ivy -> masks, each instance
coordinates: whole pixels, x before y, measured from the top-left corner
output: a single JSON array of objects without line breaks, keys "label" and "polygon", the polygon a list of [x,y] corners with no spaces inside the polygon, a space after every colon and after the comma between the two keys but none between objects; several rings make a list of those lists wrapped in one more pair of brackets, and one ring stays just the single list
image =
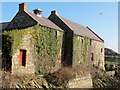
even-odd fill
[{"label": "ivy", "polygon": [[[33,37],[36,43],[35,42],[36,49],[37,47],[38,57],[38,61],[36,61],[38,69],[41,69],[38,71],[44,71],[42,70],[49,71],[51,70],[48,70],[55,66],[56,61],[60,59],[59,52],[60,54],[60,50],[62,47],[62,33],[58,32],[60,33],[59,37],[58,34],[56,37],[56,32],[58,31],[45,27],[41,27],[37,28],[39,27],[34,27],[35,31],[33,33],[35,34],[33,34],[34,36]],[[44,69],[47,68],[47,70]]]},{"label": "ivy", "polygon": [[82,52],[82,57],[84,62],[86,59],[87,59],[89,47],[90,43],[90,39],[87,37],[83,37]]},{"label": "ivy", "polygon": [[[81,62],[85,62],[85,60],[87,60],[88,55],[89,51],[90,39],[87,37],[81,37],[74,34],[73,39],[73,65],[75,65],[81,63]],[[83,40],[83,41],[82,42],[82,40]]]},{"label": "ivy", "polygon": [[80,38],[81,40],[80,36],[74,35],[73,40],[73,61],[74,65],[78,64],[81,60],[81,45]]},{"label": "ivy", "polygon": [[[34,26],[27,28],[18,30],[18,29],[7,31],[6,31],[2,33],[3,39],[3,48],[4,48],[3,52],[5,52],[4,54],[8,53],[11,57],[16,53],[16,51],[20,49],[20,46],[22,42],[24,36],[29,34],[30,36],[31,34],[30,42],[31,40],[31,45],[34,45],[34,51],[30,53],[37,53],[36,56],[38,58],[37,61],[34,61],[36,68],[36,72],[39,73],[44,73],[49,72],[52,67],[54,67],[57,60],[60,59],[61,55],[60,57],[60,50],[62,47],[62,32],[59,32],[60,35],[55,36],[57,31],[53,29],[37,25]],[[9,52],[6,51],[10,50],[9,51]]]},{"label": "ivy", "polygon": [[[10,48],[11,47],[11,52],[10,52],[10,55],[13,55],[16,52],[16,49],[18,49],[20,45],[20,43],[22,42],[22,37],[23,37],[23,34],[24,32],[22,30],[17,30],[17,29],[12,31],[6,31],[3,33],[2,38],[3,39],[3,45],[4,45],[3,48],[6,45],[6,47],[8,47],[6,48],[7,51],[7,48],[9,47]],[[7,45],[8,42],[10,42],[11,43],[11,45]],[[5,40],[6,40],[6,41]],[[6,42],[7,41],[7,42]],[[5,42],[5,43],[4,42]],[[11,46],[12,46],[12,47]]]},{"label": "ivy", "polygon": [[22,30],[14,29],[16,30],[5,31],[1,33],[2,35],[2,60],[4,61],[1,61],[5,63],[3,65],[2,63],[2,68],[7,69],[5,70],[11,69],[11,63],[12,65],[11,61],[12,63],[11,59],[12,61],[12,56],[15,54],[18,49],[20,49],[20,44],[22,43],[22,39],[25,34],[26,36],[26,34],[28,30]]}]

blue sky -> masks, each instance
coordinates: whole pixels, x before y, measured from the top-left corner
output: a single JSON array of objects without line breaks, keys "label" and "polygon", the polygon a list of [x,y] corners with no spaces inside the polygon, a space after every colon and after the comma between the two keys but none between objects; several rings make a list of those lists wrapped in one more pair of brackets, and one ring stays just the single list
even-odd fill
[{"label": "blue sky", "polygon": [[[118,52],[118,3],[116,2],[55,2],[57,3],[49,2],[34,2],[36,3],[31,2],[27,2],[28,6],[28,11],[33,12],[34,9],[39,8],[43,10],[42,15],[46,17],[48,17],[49,16],[51,11],[53,10],[57,10],[58,11],[58,15],[62,16],[73,21],[85,26],[88,26],[96,33],[102,38],[104,39],[105,43],[105,47],[111,48],[112,49]],[[1,22],[6,22],[11,21],[14,16],[15,16],[18,11],[18,4],[22,3],[20,2],[2,2],[2,21],[0,21]]]}]

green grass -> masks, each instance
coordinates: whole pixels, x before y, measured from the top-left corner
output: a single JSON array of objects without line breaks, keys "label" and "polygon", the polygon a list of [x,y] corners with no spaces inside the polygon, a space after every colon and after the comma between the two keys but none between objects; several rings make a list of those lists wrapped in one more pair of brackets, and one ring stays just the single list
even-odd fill
[{"label": "green grass", "polygon": [[115,62],[109,61],[105,61],[105,64],[111,64],[115,65],[120,64],[120,62]]}]

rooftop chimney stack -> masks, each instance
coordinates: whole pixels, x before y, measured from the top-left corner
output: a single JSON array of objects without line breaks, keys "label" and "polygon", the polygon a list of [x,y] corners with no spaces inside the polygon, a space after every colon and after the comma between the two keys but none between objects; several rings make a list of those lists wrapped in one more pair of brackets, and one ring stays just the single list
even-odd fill
[{"label": "rooftop chimney stack", "polygon": [[54,11],[51,11],[51,14],[58,15],[56,10],[52,10]]},{"label": "rooftop chimney stack", "polygon": [[22,3],[20,4],[19,5],[19,12],[27,11],[27,7],[28,8],[26,3]]},{"label": "rooftop chimney stack", "polygon": [[34,11],[34,15],[35,14],[40,17],[41,17],[42,10],[40,9],[36,9],[32,11]]}]

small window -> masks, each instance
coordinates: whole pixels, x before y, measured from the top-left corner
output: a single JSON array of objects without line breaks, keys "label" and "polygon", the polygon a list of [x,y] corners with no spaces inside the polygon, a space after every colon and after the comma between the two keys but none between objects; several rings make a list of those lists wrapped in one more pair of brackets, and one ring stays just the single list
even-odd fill
[{"label": "small window", "polygon": [[83,45],[84,40],[82,38],[81,41]]},{"label": "small window", "polygon": [[26,50],[20,50],[20,65],[25,66],[26,64]]},{"label": "small window", "polygon": [[92,40],[90,38],[90,47],[92,44]]},{"label": "small window", "polygon": [[103,50],[101,47],[101,52],[102,54]]},{"label": "small window", "polygon": [[91,61],[95,60],[94,59],[94,53],[91,53]]},{"label": "small window", "polygon": [[57,31],[55,31],[55,36],[57,39]]}]

